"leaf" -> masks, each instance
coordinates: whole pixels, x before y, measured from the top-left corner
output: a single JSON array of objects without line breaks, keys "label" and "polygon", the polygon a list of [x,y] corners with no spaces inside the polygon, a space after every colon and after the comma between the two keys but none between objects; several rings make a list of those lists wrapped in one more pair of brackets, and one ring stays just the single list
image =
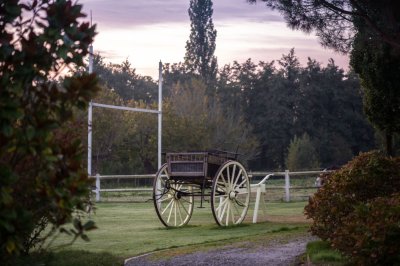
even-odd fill
[{"label": "leaf", "polygon": [[90,241],[89,237],[85,234],[82,234],[81,237],[84,241],[89,242]]},{"label": "leaf", "polygon": [[16,248],[16,244],[14,240],[10,240],[10,238],[7,242],[6,246],[7,252],[11,254]]},{"label": "leaf", "polygon": [[12,127],[8,125],[4,125],[2,128],[2,130],[1,130],[4,135],[4,136],[9,137],[11,137],[14,131]]},{"label": "leaf", "polygon": [[26,136],[28,141],[32,140],[35,135],[35,129],[31,126],[29,126],[26,131]]},{"label": "leaf", "polygon": [[72,235],[69,231],[64,228],[61,228],[59,229],[60,233],[64,233],[70,236]]},{"label": "leaf", "polygon": [[81,221],[76,218],[73,219],[73,224],[74,228],[78,230],[78,231],[82,231],[82,226]]},{"label": "leaf", "polygon": [[87,222],[83,225],[83,229],[86,231],[90,231],[91,230],[97,229],[97,226],[96,226],[94,221],[91,220]]}]

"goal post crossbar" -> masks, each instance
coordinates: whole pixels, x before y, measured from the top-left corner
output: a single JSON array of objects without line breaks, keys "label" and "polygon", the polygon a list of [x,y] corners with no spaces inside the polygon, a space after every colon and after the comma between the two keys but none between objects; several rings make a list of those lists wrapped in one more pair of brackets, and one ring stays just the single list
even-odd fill
[{"label": "goal post crossbar", "polygon": [[157,110],[148,109],[138,108],[127,107],[123,106],[119,106],[104,104],[96,103],[92,102],[92,106],[95,107],[99,107],[113,109],[123,110],[127,111],[144,112],[149,113],[153,113],[157,114],[161,112]]},{"label": "goal post crossbar", "polygon": [[[158,114],[158,154],[157,158],[158,164],[158,168],[162,167],[161,166],[161,149],[162,141],[161,143],[162,137],[162,63],[160,60],[159,65],[159,86],[158,99],[159,97],[158,106],[158,110],[138,108],[127,107],[123,106],[118,106],[105,104],[95,103],[91,101],[89,104],[88,117],[88,156],[87,167],[88,175],[91,176],[92,174],[92,123],[93,117],[92,119],[93,113],[92,111],[93,107],[96,107],[114,109],[129,111],[151,113]],[[89,68],[89,72],[91,72],[93,67],[92,66],[91,60],[90,60]],[[93,54],[92,45],[90,48],[91,53],[89,54],[91,55]],[[91,59],[91,56],[88,58]]]}]

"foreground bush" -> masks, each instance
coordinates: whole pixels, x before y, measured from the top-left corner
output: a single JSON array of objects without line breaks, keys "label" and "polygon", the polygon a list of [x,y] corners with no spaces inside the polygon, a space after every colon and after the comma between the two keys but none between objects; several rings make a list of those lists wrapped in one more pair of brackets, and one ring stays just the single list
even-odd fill
[{"label": "foreground bush", "polygon": [[343,221],[343,226],[336,231],[335,237],[332,238],[332,245],[339,250],[346,254],[352,255],[353,261],[360,265],[400,265],[400,192],[387,197],[380,197],[372,200],[365,204],[361,204],[356,207],[355,211],[350,214]]},{"label": "foreground bush", "polygon": [[[361,154],[339,170],[323,177],[323,187],[309,200],[309,204],[305,208],[306,217],[314,219],[311,228],[312,233],[329,242],[346,255],[353,257],[355,261],[360,261],[367,257],[375,257],[376,261],[380,260],[382,256],[393,256],[391,249],[387,248],[386,244],[392,233],[396,234],[396,230],[391,227],[393,224],[390,219],[397,217],[399,209],[389,204],[387,208],[382,208],[381,219],[375,214],[376,219],[365,225],[364,230],[354,230],[365,222],[367,217],[383,202],[396,203],[396,193],[400,192],[400,160],[386,157],[378,152],[371,152]],[[375,252],[373,247],[379,247],[380,251]],[[374,227],[383,229],[375,231]],[[366,262],[371,261],[366,258]]]},{"label": "foreground bush", "polygon": [[[88,52],[88,47],[95,35],[94,28],[83,22],[82,6],[67,0],[54,0],[28,1],[11,0],[1,1],[0,10],[0,98],[0,254],[4,266],[10,258],[23,253],[28,253],[35,245],[43,243],[45,237],[42,233],[48,224],[52,225],[51,232],[70,221],[75,210],[84,208],[85,198],[88,194],[89,183],[86,172],[82,165],[82,145],[77,139],[78,128],[74,128],[73,113],[78,109],[84,109],[97,90],[96,80],[95,76],[86,74],[64,77],[62,82],[56,81],[57,77],[67,74],[67,69],[76,70],[84,67],[84,58]],[[83,226],[80,221],[74,220],[75,229],[67,233],[87,238],[83,231],[94,227],[92,221]]]}]

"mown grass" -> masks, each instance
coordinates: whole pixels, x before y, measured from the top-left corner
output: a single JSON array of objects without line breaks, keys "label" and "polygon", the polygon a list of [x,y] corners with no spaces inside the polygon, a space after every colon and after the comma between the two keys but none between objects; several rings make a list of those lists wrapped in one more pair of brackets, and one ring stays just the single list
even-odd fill
[{"label": "mown grass", "polygon": [[262,246],[267,247],[273,245],[280,244],[284,244],[288,242],[292,239],[298,237],[303,237],[307,235],[308,226],[297,226],[289,227],[283,226],[273,230],[265,234],[245,236],[217,241],[206,242],[183,247],[179,247],[171,249],[163,250],[150,254],[149,259],[152,260],[165,260],[176,256],[180,256],[196,252],[206,252],[210,250],[221,248],[227,246],[237,248],[249,248],[250,246],[254,246],[254,248],[259,248]]},{"label": "mown grass", "polygon": [[323,241],[314,241],[307,244],[306,257],[303,259],[311,261],[314,265],[324,265],[329,266],[327,265],[338,266],[347,265],[347,259],[342,256],[341,255],[338,251],[333,250],[327,242]]},{"label": "mown grass", "polygon": [[[174,248],[187,247],[199,245],[209,246],[237,242],[250,237],[264,237],[272,235],[303,233],[307,231],[308,225],[303,215],[304,202],[280,203],[267,203],[266,216],[261,210],[259,218],[260,223],[252,224],[252,207],[249,212],[246,220],[242,225],[225,228],[217,226],[214,221],[209,203],[205,203],[205,208],[197,208],[199,204],[196,204],[192,218],[187,226],[174,229],[165,228],[158,219],[154,210],[153,203],[97,203],[95,213],[90,216],[96,223],[98,229],[88,233],[90,241],[77,240],[73,245],[65,246],[72,239],[64,235],[59,235],[50,248],[52,254],[44,258],[46,261],[45,265],[52,265],[59,260],[67,264],[56,264],[59,265],[116,265],[109,262],[121,264],[124,259],[146,253]],[[93,257],[94,264],[85,263],[85,261]],[[83,261],[79,264],[75,261]]]}]

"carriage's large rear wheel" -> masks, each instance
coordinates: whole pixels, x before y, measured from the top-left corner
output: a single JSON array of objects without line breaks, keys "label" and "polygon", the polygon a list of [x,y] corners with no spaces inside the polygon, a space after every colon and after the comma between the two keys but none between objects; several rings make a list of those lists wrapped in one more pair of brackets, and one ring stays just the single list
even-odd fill
[{"label": "carriage's large rear wheel", "polygon": [[240,224],[245,218],[249,206],[250,196],[250,185],[248,176],[244,167],[239,162],[233,161],[228,161],[220,167],[213,180],[211,195],[211,207],[214,218],[218,225],[222,226],[226,226]]},{"label": "carriage's large rear wheel", "polygon": [[168,165],[164,164],[159,170],[156,175],[153,186],[153,200],[156,212],[161,222],[167,227],[177,227],[182,226],[188,223],[193,212],[194,200],[192,192],[192,187],[179,181],[171,180],[167,170]]}]

